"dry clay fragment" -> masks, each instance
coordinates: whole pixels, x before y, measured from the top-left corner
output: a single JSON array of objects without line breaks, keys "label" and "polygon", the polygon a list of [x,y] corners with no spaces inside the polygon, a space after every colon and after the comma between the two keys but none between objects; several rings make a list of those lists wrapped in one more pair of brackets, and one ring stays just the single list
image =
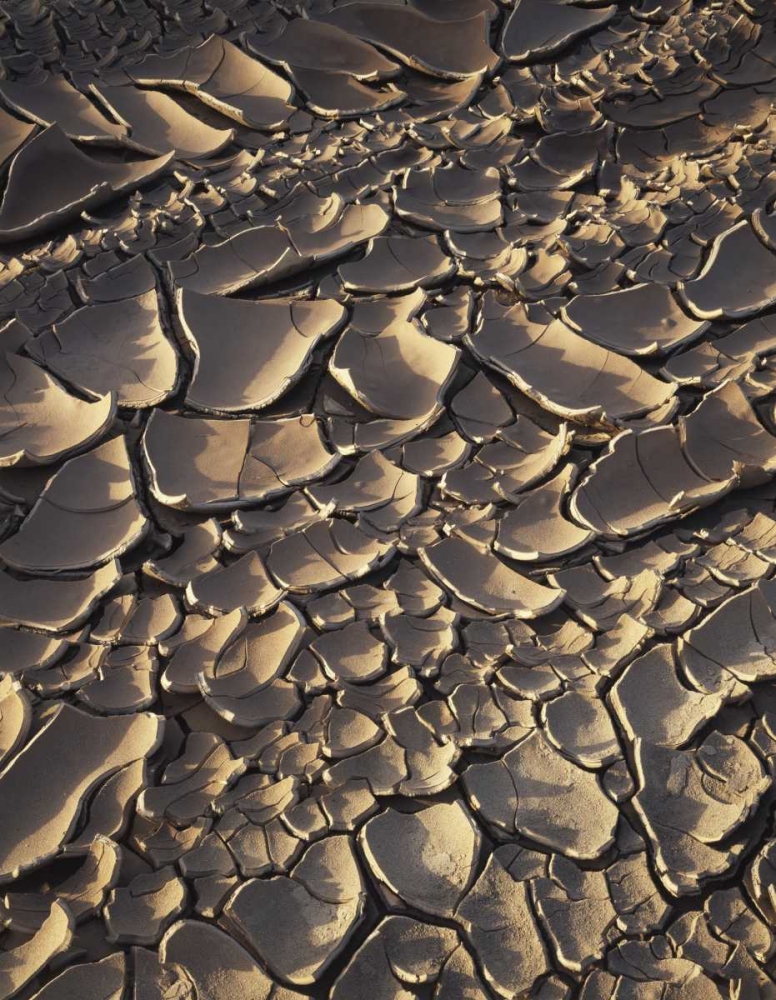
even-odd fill
[{"label": "dry clay fragment", "polygon": [[63,76],[56,74],[47,74],[39,80],[33,82],[4,80],[0,82],[0,96],[6,104],[26,118],[44,126],[58,125],[68,138],[83,142],[106,142],[118,145],[126,134],[126,128],[105,118],[95,106]]},{"label": "dry clay fragment", "polygon": [[455,272],[455,264],[442,250],[434,237],[381,236],[370,241],[364,257],[357,261],[341,265],[338,271],[346,290],[362,293],[394,293],[408,291],[418,287],[428,287],[441,284]]},{"label": "dry clay fragment", "polygon": [[271,548],[267,563],[269,570],[279,585],[294,593],[307,593],[328,589],[348,580],[356,580],[386,563],[394,553],[394,545],[370,537],[349,522],[338,518],[329,518],[317,522],[274,543]]},{"label": "dry clay fragment", "polygon": [[161,719],[148,713],[101,718],[87,714],[67,704],[60,703],[49,720],[0,776],[0,808],[6,819],[0,831],[0,882],[8,881],[57,855],[73,832],[85,797],[101,782],[120,768],[150,755],[159,744],[161,737]]},{"label": "dry clay fragment", "polygon": [[486,988],[479,977],[471,957],[461,943],[455,930],[426,923],[403,916],[386,917],[359,948],[335,982],[330,994],[331,1000],[362,1000],[367,996],[375,1000],[409,1000],[417,996],[416,985],[436,982],[434,1000],[479,1000],[486,995]]},{"label": "dry clay fragment", "polygon": [[698,564],[708,570],[714,579],[729,586],[740,587],[754,582],[759,578],[769,575],[772,571],[770,564],[756,555],[741,548],[735,542],[716,544],[698,559]]},{"label": "dry clay fragment", "polygon": [[446,79],[461,80],[489,71],[499,61],[487,43],[489,19],[485,12],[460,20],[436,20],[412,8],[384,3],[356,3],[345,5],[317,18],[327,24],[333,25],[376,45],[416,70]]},{"label": "dry clay fragment", "polygon": [[[15,680],[12,675],[6,673],[0,679],[0,766],[6,762],[26,738],[32,719],[32,709],[28,695],[19,681]],[[3,669],[8,669],[4,659],[0,659]]]},{"label": "dry clay fragment", "polygon": [[182,618],[176,599],[169,593],[160,593],[153,596],[139,596],[132,592],[116,595],[103,607],[100,619],[93,626],[90,633],[90,639],[95,642],[125,646],[133,644],[151,646],[168,637],[180,627]]},{"label": "dry clay fragment", "polygon": [[235,129],[216,129],[188,113],[174,100],[164,94],[131,86],[113,87],[100,84],[91,84],[90,89],[117,120],[125,124],[128,135],[124,141],[126,145],[152,155],[160,155],[172,152],[179,158],[195,159],[213,156],[230,143],[235,133]]},{"label": "dry clay fragment", "polygon": [[237,997],[247,1000],[302,1000],[301,995],[291,991],[279,990],[248,952],[229,935],[214,925],[185,918],[173,925],[162,938],[159,950],[160,962],[174,974],[174,981],[185,997],[186,991],[205,1000],[233,1000]]},{"label": "dry clay fragment", "polygon": [[[423,305],[425,293],[419,288],[415,293],[390,298],[384,297],[354,303],[352,324],[339,339],[347,338],[347,352],[340,358],[347,365],[354,363],[358,368],[366,357],[367,362],[359,374],[343,367],[330,379],[324,379],[319,389],[323,409],[330,415],[327,422],[334,445],[344,454],[379,449],[414,436],[431,425],[441,410],[440,385],[447,377],[448,363],[444,365],[445,371],[438,373],[434,367],[435,354],[426,342],[432,340],[415,330],[406,331],[398,328],[414,325],[409,321]],[[399,384],[396,400],[388,398],[381,372],[381,354],[383,342],[394,364]],[[373,406],[392,413],[397,404],[401,412],[411,412],[411,416],[404,418],[373,416]],[[402,359],[402,346],[411,353],[410,362],[418,365],[424,378]],[[432,408],[425,413],[419,403],[426,399]],[[360,399],[361,390],[367,394],[369,401]],[[366,341],[373,338],[373,348],[368,347]]]},{"label": "dry clay fragment", "polygon": [[443,392],[455,373],[460,353],[458,349],[424,334],[417,323],[399,318],[374,330],[365,331],[356,326],[358,319],[340,336],[329,364],[330,373],[355,400],[372,413],[393,419],[426,421],[441,408]]},{"label": "dry clay fragment", "polygon": [[693,464],[707,476],[721,481],[733,471],[742,487],[746,488],[766,483],[776,470],[776,438],[764,429],[742,389],[737,383],[730,381],[706,395],[695,411],[679,422],[687,454]]},{"label": "dry clay fragment", "polygon": [[[606,869],[605,874],[611,901],[617,912],[617,927],[627,934],[643,934],[657,930],[664,925],[670,911],[670,905],[658,890],[655,879],[650,870],[646,849],[640,846],[636,853],[621,857]],[[623,763],[620,767],[623,780],[622,785],[627,797],[631,796],[634,790],[632,777]],[[613,777],[613,770],[609,770],[608,775]]]},{"label": "dry clay fragment", "polygon": [[296,985],[308,985],[317,981],[329,965],[346,946],[363,916],[366,900],[365,888],[351,838],[341,835],[327,838],[310,846],[289,874],[265,880],[252,880],[241,886],[230,899],[225,909],[225,917],[274,975]]},{"label": "dry clay fragment", "polygon": [[116,253],[106,253],[104,261],[99,259],[100,268],[84,266],[85,275],[76,277],[75,283],[81,299],[88,303],[104,304],[134,298],[156,289],[157,285],[156,272],[144,255],[138,254],[121,263]]},{"label": "dry clay fragment", "polygon": [[112,392],[88,403],[71,394],[44,370],[28,358],[10,352],[0,355],[0,397],[5,405],[0,406],[0,467],[18,465],[25,466],[50,464],[71,453],[85,448],[101,437],[114,418],[117,400]]},{"label": "dry clay fragment", "polygon": [[90,575],[73,579],[54,578],[50,579],[21,578],[13,577],[8,572],[0,572],[0,620],[52,632],[68,631],[86,620],[104,595],[115,586],[121,576],[120,566],[117,560],[113,560]]},{"label": "dry clay fragment", "polygon": [[619,622],[622,615],[628,615],[640,620],[647,619],[658,603],[662,590],[662,578],[655,570],[645,569],[632,576],[617,577],[612,580],[605,579],[596,570],[594,565],[589,562],[549,574],[548,579],[565,590],[567,603],[581,620],[595,630],[607,632]]},{"label": "dry clay fragment", "polygon": [[381,234],[390,220],[387,212],[378,204],[346,204],[336,196],[329,199],[323,212],[317,215],[303,214],[282,226],[260,226],[246,230],[220,244],[201,247],[187,259],[173,262],[169,267],[171,278],[176,286],[205,294],[228,294],[258,285],[282,280],[306,270],[314,264],[346,253],[355,246]]},{"label": "dry clay fragment", "polygon": [[0,168],[4,169],[8,161],[16,152],[37,130],[36,125],[21,121],[14,116],[7,113],[4,109],[0,107]]},{"label": "dry clay fragment", "polygon": [[17,533],[0,545],[0,556],[6,564],[16,569],[32,573],[55,572],[88,568],[112,560],[134,546],[148,530],[149,525],[135,498],[135,486],[125,439],[118,436],[88,453],[70,460],[53,476]]},{"label": "dry clay fragment", "polygon": [[224,537],[224,544],[227,550],[236,554],[249,550],[259,550],[263,552],[275,541],[295,532],[324,516],[328,511],[318,511],[301,490],[292,493],[278,508],[245,511],[236,509],[232,515],[233,530],[226,530]]},{"label": "dry clay fragment", "polygon": [[674,895],[697,894],[708,879],[721,877],[731,869],[747,845],[747,833],[743,826],[753,814],[770,783],[762,763],[743,739],[713,731],[697,749],[676,750],[651,744],[639,738],[633,742],[639,788],[632,802],[647,831],[654,855],[657,873],[666,889]]},{"label": "dry clay fragment", "polygon": [[[324,118],[349,118],[384,110],[400,103],[407,95],[392,84],[387,84],[379,90],[366,86],[344,73],[332,73],[326,70],[306,69],[300,66],[292,66],[288,74],[307,99],[306,103],[311,112]],[[299,23],[302,18],[297,18],[294,23]],[[332,25],[327,25],[331,30],[335,30]]]},{"label": "dry clay fragment", "polygon": [[360,458],[350,474],[338,482],[311,486],[305,491],[317,508],[323,511],[348,512],[379,511],[387,504],[399,498],[409,497],[414,501],[411,513],[416,513],[420,492],[420,481],[418,476],[404,471],[386,458],[382,452],[374,451]]},{"label": "dry clay fragment", "polygon": [[306,627],[301,613],[289,603],[283,601],[271,615],[259,622],[249,624],[239,636],[223,649],[215,663],[208,663],[198,677],[198,683],[203,696],[212,709],[223,718],[237,725],[255,727],[289,717],[298,709],[299,701],[295,686],[283,677],[298,650]]},{"label": "dry clay fragment", "polygon": [[773,887],[774,863],[776,859],[776,841],[768,838],[748,866],[744,879],[744,883],[759,913],[768,923],[772,925],[774,914],[774,896]]},{"label": "dry clay fragment", "polygon": [[[303,91],[307,98],[306,104],[310,111],[325,118],[342,118],[359,116],[393,107],[407,96],[403,91],[390,84],[379,90],[369,88],[346,74],[291,66],[288,74],[299,89]],[[289,23],[301,23],[302,19],[298,18]],[[250,49],[255,52],[255,45],[247,44]],[[326,26],[334,32],[333,26]]]},{"label": "dry clay fragment", "polygon": [[439,437],[420,437],[405,444],[402,449],[401,466],[413,473],[429,477],[442,474],[462,464],[470,454],[471,446],[457,431],[453,430]]},{"label": "dry clay fragment", "polygon": [[558,461],[569,449],[571,441],[567,423],[561,424],[556,435],[544,430],[526,415],[520,414],[512,425],[496,430],[495,440],[482,446],[476,454],[473,462],[444,474],[440,486],[444,494],[459,499],[468,504],[484,503],[506,499],[513,503],[521,492],[542,478],[557,465]]},{"label": "dry clay fragment", "polygon": [[326,735],[322,750],[326,756],[336,760],[359,753],[374,745],[383,738],[383,731],[375,722],[362,713],[346,708],[335,708],[328,718],[326,725]]},{"label": "dry clay fragment", "polygon": [[704,319],[741,319],[762,311],[776,303],[776,256],[758,236],[756,230],[748,220],[744,219],[715,239],[708,260],[697,278],[679,285],[679,292],[690,313]]},{"label": "dry clay fragment", "polygon": [[[720,92],[719,83],[699,75],[685,90],[664,92],[647,90],[634,98],[626,95],[601,102],[608,118],[620,125],[636,129],[650,129],[657,128],[694,117],[709,99]],[[709,101],[712,107],[717,102]]]},{"label": "dry clay fragment", "polygon": [[145,945],[155,944],[184,908],[187,895],[186,884],[181,878],[177,877],[174,868],[168,867],[146,875],[138,875],[126,886],[112,891],[103,911],[108,940],[114,943]]},{"label": "dry clay fragment", "polygon": [[221,738],[212,732],[193,732],[188,735],[183,754],[165,768],[160,784],[143,790],[137,802],[138,813],[148,819],[167,820],[179,827],[185,827],[195,822],[199,817],[209,815],[217,798],[236,780],[243,774],[246,765],[243,759],[234,759]]},{"label": "dry clay fragment", "polygon": [[451,917],[473,883],[482,841],[477,825],[462,802],[458,800],[449,803],[437,803],[419,811],[406,813],[390,808],[368,821],[359,837],[360,845],[373,874],[412,907],[436,916]]},{"label": "dry clay fragment", "polygon": [[465,438],[475,443],[484,444],[493,440],[500,429],[504,428],[514,423],[515,415],[504,395],[487,377],[483,372],[479,371],[469,383],[452,397],[449,404],[449,411]]},{"label": "dry clay fragment", "polygon": [[173,587],[183,587],[196,577],[216,567],[215,554],[219,549],[222,538],[222,530],[218,522],[212,519],[191,526],[184,532],[181,542],[171,553],[150,559],[143,565],[143,572]]},{"label": "dry clay fragment", "polygon": [[258,34],[247,36],[246,43],[266,61],[288,67],[322,70],[344,74],[359,81],[375,82],[392,78],[400,72],[400,67],[371,45],[363,41],[348,31],[317,21],[299,17],[287,21],[280,25],[280,30],[271,37]]},{"label": "dry clay fragment", "polygon": [[564,323],[540,309],[530,314],[522,303],[502,306],[493,293],[487,292],[483,299],[482,319],[477,330],[463,338],[477,357],[503,374],[519,388],[551,412],[586,423],[603,421],[610,422],[645,414],[667,403],[675,394],[675,387],[657,380],[631,360],[591,343]]},{"label": "dry clay fragment", "polygon": [[475,300],[470,289],[465,286],[456,286],[448,294],[437,297],[435,304],[423,314],[423,322],[428,332],[437,339],[449,342],[458,340],[469,330],[474,310]]},{"label": "dry clay fragment", "polygon": [[[735,987],[730,980],[724,989],[703,972],[701,966],[687,959],[668,958],[663,963],[654,959],[651,952],[652,942],[643,942],[644,948],[651,948],[646,958],[650,969],[648,973],[632,961],[622,962],[627,974],[615,975],[600,969],[591,970],[579,994],[580,1000],[616,1000],[623,995],[659,996],[663,1000],[724,1000]],[[676,965],[680,969],[674,972]]]},{"label": "dry clay fragment", "polygon": [[94,673],[76,692],[77,699],[95,711],[104,714],[122,714],[134,712],[150,707],[156,699],[156,676],[158,668],[158,659],[148,646],[122,646],[113,650],[98,664]]},{"label": "dry clay fragment", "polygon": [[191,614],[186,616],[182,628],[176,635],[159,645],[160,652],[169,659],[161,679],[162,686],[166,690],[178,693],[196,693],[198,689],[197,677],[213,663],[224,648],[243,631],[248,615],[244,609],[239,608],[215,619]]},{"label": "dry clay fragment", "polygon": [[681,385],[699,385],[704,388],[712,388],[730,377],[737,379],[757,368],[758,361],[772,354],[776,348],[776,328],[771,313],[752,319],[725,335],[710,341],[705,340],[689,350],[671,357],[662,370],[665,376]]},{"label": "dry clay fragment", "polygon": [[516,62],[538,61],[565,48],[581,36],[595,31],[613,18],[617,11],[617,6],[590,7],[587,3],[572,4],[563,0],[518,0],[505,25],[501,45],[502,50],[507,59]]},{"label": "dry clay fragment", "polygon": [[143,449],[150,476],[151,490],[160,502],[183,509],[203,510],[253,504],[288,491],[293,487],[325,476],[340,459],[327,450],[318,422],[312,414],[266,421],[246,419],[224,420],[185,417],[156,409],[148,422],[143,441]]},{"label": "dry clay fragment", "polygon": [[495,552],[520,561],[541,561],[555,559],[575,551],[594,539],[594,532],[577,525],[564,516],[563,505],[576,476],[577,467],[570,463],[552,479],[527,493],[519,494],[515,499],[514,504],[498,522],[498,529],[494,545]]},{"label": "dry clay fragment", "polygon": [[312,353],[320,341],[329,337],[338,330],[345,318],[345,308],[333,300],[264,299],[256,302],[231,299],[216,295],[203,295],[190,290],[179,289],[176,298],[182,328],[194,355],[194,372],[186,396],[186,403],[193,408],[214,413],[264,408],[277,399],[300,379],[310,364]]},{"label": "dry clay fragment", "polygon": [[701,335],[709,324],[688,316],[680,307],[667,286],[654,283],[645,283],[603,294],[577,295],[562,309],[562,316],[567,323],[591,341],[625,355],[650,355],[669,351]]},{"label": "dry clay fragment", "polygon": [[377,90],[365,86],[361,81],[382,81],[397,75],[401,67],[382,55],[374,48],[348,32],[334,26],[299,17],[285,22],[281,32],[268,39],[262,34],[246,35],[244,39],[247,48],[269,62],[281,65],[295,84],[306,96],[310,110],[325,117],[342,117],[381,110],[397,103],[407,95],[393,86]]},{"label": "dry clay fragment", "polygon": [[212,35],[196,47],[183,49],[169,56],[150,55],[125,72],[137,84],[144,87],[166,87],[185,90],[193,94],[205,104],[248,127],[272,130],[282,127],[294,110],[289,103],[294,91],[289,83],[257,60],[251,58],[231,42],[219,36]]},{"label": "dry clay fragment", "polygon": [[462,780],[472,806],[483,819],[509,834],[520,833],[566,856],[583,860],[592,860],[601,856],[612,846],[619,813],[617,807],[605,796],[598,777],[565,759],[538,729],[524,738],[498,762],[472,765],[464,772]]},{"label": "dry clay fragment", "polygon": [[326,676],[336,682],[343,681],[347,683],[368,683],[383,675],[386,670],[388,654],[387,646],[373,635],[366,622],[357,622],[347,624],[344,628],[325,633],[314,640],[308,648],[319,660]]},{"label": "dry clay fragment", "polygon": [[535,878],[532,887],[537,910],[550,938],[555,955],[563,966],[573,972],[582,972],[588,966],[603,958],[608,932],[612,929],[617,915],[610,899],[605,873],[598,871],[589,871],[582,869],[568,859],[554,854],[548,867],[548,877]]},{"label": "dry clay fragment", "polygon": [[570,500],[570,511],[574,519],[599,535],[610,538],[625,537],[643,532],[673,518],[682,516],[697,508],[708,505],[728,493],[737,484],[734,472],[731,468],[721,481],[699,473],[696,464],[690,462],[677,426],[649,428],[644,431],[624,431],[610,442],[608,449],[588,470]]},{"label": "dry clay fragment", "polygon": [[[508,725],[507,716],[498,703],[491,689],[485,684],[476,683],[476,674],[472,679],[475,683],[467,683],[468,679],[465,675],[465,661],[450,658],[445,661],[444,678],[440,692],[452,686],[453,690],[449,696],[448,705],[458,724],[458,730],[455,734],[455,742],[461,747],[490,747],[498,745],[500,736]],[[462,668],[456,677],[454,671],[456,666]],[[514,731],[508,735],[514,737]]]},{"label": "dry clay fragment", "polygon": [[700,729],[716,716],[722,705],[722,699],[719,695],[702,693],[686,686],[678,675],[672,647],[664,644],[655,647],[628,666],[611,689],[609,698],[622,726],[630,740],[641,739],[649,743],[677,749],[687,744]]},{"label": "dry clay fragment", "polygon": [[760,511],[751,520],[743,529],[735,534],[735,543],[736,547],[755,554],[759,558],[773,564],[776,553],[774,549],[774,541],[776,541],[776,520]]},{"label": "dry clay fragment", "polygon": [[80,151],[56,124],[36,136],[17,153],[10,167],[7,185],[0,208],[0,239],[10,241],[19,240],[68,222],[85,210],[92,210],[123,193],[138,187],[158,176],[172,160],[172,154],[153,159],[130,163],[99,161]]},{"label": "dry clay fragment", "polygon": [[500,177],[497,169],[490,166],[476,172],[454,163],[446,166],[435,166],[406,172],[395,193],[395,208],[398,215],[426,229],[441,231],[454,231],[458,234],[487,232],[496,228],[503,220]]},{"label": "dry clay fragment", "polygon": [[543,705],[543,713],[547,737],[559,750],[583,768],[597,769],[607,766],[621,757],[620,747],[612,721],[603,701],[594,689],[586,690],[581,687],[577,689],[571,689]]},{"label": "dry clay fragment", "polygon": [[66,905],[57,899],[51,906],[50,914],[36,933],[26,941],[16,947],[0,953],[0,995],[3,999],[12,997],[45,968],[53,958],[68,948],[73,935],[73,924],[72,917]]},{"label": "dry clay fragment", "polygon": [[760,683],[776,679],[776,581],[763,579],[742,593],[736,594],[715,608],[701,623],[681,636],[677,642],[679,659],[688,675],[702,690],[713,692],[723,691],[737,681],[743,684]]},{"label": "dry clay fragment", "polygon": [[427,677],[435,675],[443,658],[458,645],[456,627],[459,618],[458,614],[445,608],[441,608],[426,617],[417,617],[403,610],[391,611],[381,615],[381,630],[393,650],[392,662],[409,665],[416,674]]},{"label": "dry clay fragment", "polygon": [[747,486],[766,481],[776,470],[776,439],[763,428],[740,387],[733,381],[706,395],[691,415],[680,417],[677,426],[652,428],[644,431],[626,431],[613,439],[607,452],[592,465],[572,496],[570,507],[572,515],[578,522],[607,537],[625,537],[643,531],[671,518],[709,504],[742,482]]},{"label": "dry clay fragment", "polygon": [[[412,705],[387,713],[384,722],[388,737],[382,744],[351,762],[341,762],[330,773],[332,786],[351,776],[367,778],[376,794],[391,794],[391,784],[398,794],[409,796],[431,795],[449,788],[457,777],[451,766],[458,760],[459,752],[452,741],[436,736]],[[363,773],[359,774],[360,767],[364,767]]]},{"label": "dry clay fragment", "polygon": [[510,873],[507,863],[508,848],[500,848],[490,856],[477,880],[458,907],[455,916],[462,924],[482,967],[485,979],[500,997],[524,996],[539,978],[552,968],[534,913],[526,881],[518,880]]},{"label": "dry clay fragment", "polygon": [[274,607],[283,596],[283,591],[277,588],[269,576],[262,559],[257,552],[250,552],[225,568],[220,566],[192,580],[186,587],[186,601],[189,608],[211,615],[220,615],[243,609],[250,615],[260,615]]},{"label": "dry clay fragment", "polygon": [[488,549],[482,548],[461,537],[448,537],[432,545],[419,549],[419,555],[424,565],[435,578],[459,598],[479,609],[496,614],[509,613],[517,618],[533,618],[554,610],[564,599],[564,591],[541,585],[513,570]]},{"label": "dry clay fragment", "polygon": [[82,861],[77,870],[54,886],[38,892],[13,892],[6,894],[3,902],[8,913],[10,925],[16,930],[32,933],[37,932],[49,914],[52,904],[58,899],[66,904],[75,923],[79,923],[96,912],[101,908],[105,896],[118,879],[121,860],[121,851],[118,845],[108,838],[98,834],[88,846],[73,847],[69,844],[67,850],[68,858],[83,857]]},{"label": "dry clay fragment", "polygon": [[52,330],[30,341],[26,349],[31,356],[91,398],[96,400],[114,391],[119,405],[131,408],[152,407],[166,399],[175,389],[178,375],[178,360],[176,350],[165,335],[161,324],[156,290],[113,302],[90,304],[77,310],[60,323],[55,323]]},{"label": "dry clay fragment", "polygon": [[92,1000],[122,1000],[124,995],[126,972],[126,956],[118,951],[98,961],[71,966],[48,983],[38,992],[33,995],[32,1000],[84,1000],[88,997]]},{"label": "dry clay fragment", "polygon": [[25,678],[26,684],[41,696],[61,695],[78,689],[95,676],[96,671],[108,655],[108,649],[89,643],[73,644],[65,657],[49,667],[30,671]]}]

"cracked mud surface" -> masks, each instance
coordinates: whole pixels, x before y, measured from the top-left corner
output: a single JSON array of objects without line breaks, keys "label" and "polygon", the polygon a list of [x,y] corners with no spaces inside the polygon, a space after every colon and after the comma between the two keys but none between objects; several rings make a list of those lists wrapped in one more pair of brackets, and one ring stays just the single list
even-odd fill
[{"label": "cracked mud surface", "polygon": [[0,1000],[776,1000],[776,60],[776,14],[771,0],[17,0],[0,10]]}]

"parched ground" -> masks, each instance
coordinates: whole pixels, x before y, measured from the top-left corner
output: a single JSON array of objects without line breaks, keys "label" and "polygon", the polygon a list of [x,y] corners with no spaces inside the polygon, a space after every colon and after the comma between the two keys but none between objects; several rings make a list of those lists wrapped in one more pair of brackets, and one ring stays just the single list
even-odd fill
[{"label": "parched ground", "polygon": [[776,1000],[776,575],[776,6],[772,0],[513,0],[5,0],[0,18],[0,1000]]}]

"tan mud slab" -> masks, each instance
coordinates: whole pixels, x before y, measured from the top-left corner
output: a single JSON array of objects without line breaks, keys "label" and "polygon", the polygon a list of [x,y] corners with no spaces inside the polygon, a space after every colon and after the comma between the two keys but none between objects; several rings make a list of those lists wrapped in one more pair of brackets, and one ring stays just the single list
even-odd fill
[{"label": "tan mud slab", "polygon": [[0,1000],[776,1000],[776,6],[769,0],[18,0],[0,5]]}]

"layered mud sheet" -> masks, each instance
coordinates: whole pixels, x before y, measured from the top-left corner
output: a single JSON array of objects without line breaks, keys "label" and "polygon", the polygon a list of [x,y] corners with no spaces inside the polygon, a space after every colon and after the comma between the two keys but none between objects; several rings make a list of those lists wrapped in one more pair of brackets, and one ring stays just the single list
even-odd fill
[{"label": "layered mud sheet", "polygon": [[776,756],[776,8],[771,0],[513,0],[8,0],[0,5],[0,996],[42,1000],[774,1000],[776,989],[776,838],[773,815]]}]

